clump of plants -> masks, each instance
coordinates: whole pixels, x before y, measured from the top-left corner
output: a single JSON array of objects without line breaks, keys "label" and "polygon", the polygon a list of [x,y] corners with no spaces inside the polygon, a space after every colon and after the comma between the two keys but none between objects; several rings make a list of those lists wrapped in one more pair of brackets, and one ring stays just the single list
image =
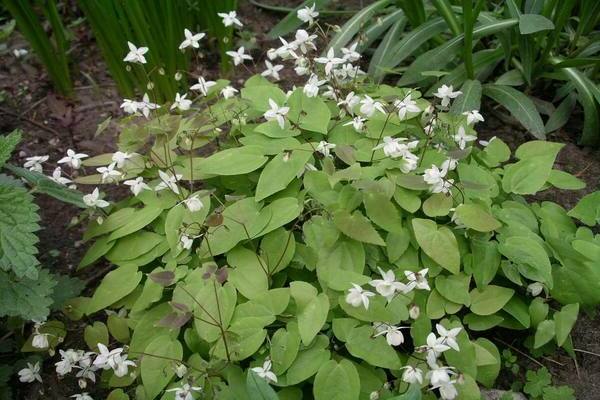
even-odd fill
[{"label": "clump of plants", "polygon": [[[318,54],[317,39],[327,40],[327,29],[316,22],[317,12],[309,7],[297,15],[309,26],[268,52],[265,71],[236,88],[230,82],[199,77],[188,93],[178,94],[173,104],[153,104],[151,92],[140,100],[124,100],[123,109],[133,115],[122,120],[118,152],[79,160],[85,170],[98,170],[74,179],[77,184],[128,186],[131,194],[118,202],[105,199],[97,187],[82,199],[92,220],[83,238],[92,243],[79,268],[91,268],[102,258],[114,265],[90,297],[75,297],[64,310],[72,318],[95,317],[84,333],[89,349],[62,349],[60,344],[50,346],[61,354],[55,370],[62,377],[76,374],[83,389],[92,382],[112,389],[109,399],[174,399],[480,399],[480,386],[492,388],[501,368],[501,354],[490,331],[499,328],[514,330],[532,352],[555,352],[559,347],[573,355],[570,333],[581,308],[591,308],[600,302],[598,259],[600,241],[590,228],[600,219],[599,193],[589,194],[570,212],[551,202],[528,202],[525,196],[549,189],[581,189],[583,181],[553,166],[562,144],[540,141],[525,143],[513,153],[499,137],[478,144],[474,126],[485,118],[451,86],[441,86],[431,98],[424,98],[418,90],[371,83],[361,70],[355,45]],[[307,81],[303,87],[281,87],[275,82],[287,63]],[[242,49],[230,53],[235,66],[252,57]],[[143,57],[130,53],[129,61],[143,63]]]}]

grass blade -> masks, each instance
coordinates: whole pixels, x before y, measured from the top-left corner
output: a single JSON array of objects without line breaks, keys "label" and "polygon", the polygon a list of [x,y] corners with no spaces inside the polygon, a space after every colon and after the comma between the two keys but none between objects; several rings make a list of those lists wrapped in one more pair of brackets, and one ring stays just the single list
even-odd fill
[{"label": "grass blade", "polygon": [[[447,0],[432,0],[432,2],[439,14],[443,17],[454,36],[459,35],[462,31],[458,20],[455,14],[449,1]],[[463,8],[465,3],[471,3],[471,13],[472,11],[472,0],[463,1]],[[468,17],[463,12],[465,20]]]},{"label": "grass blade", "polygon": [[406,24],[407,20],[403,15],[388,31],[372,57],[369,66],[368,72],[372,77],[374,81],[378,82],[382,80],[386,72],[379,68],[384,58],[388,56],[391,47],[395,44],[402,33]]},{"label": "grass blade", "polygon": [[473,10],[473,5],[472,0],[463,0],[463,9],[464,31],[464,36],[463,55],[466,72],[468,79],[474,79],[474,71],[472,55],[473,47],[473,29],[474,25]]},{"label": "grass blade", "polygon": [[576,93],[571,93],[562,101],[555,111],[550,117],[545,125],[546,133],[554,132],[564,126],[568,121],[576,103]]},{"label": "grass blade", "polygon": [[462,95],[457,98],[452,104],[450,111],[452,114],[459,115],[466,111],[479,110],[481,105],[482,89],[481,81],[475,80],[466,80],[461,87]]}]

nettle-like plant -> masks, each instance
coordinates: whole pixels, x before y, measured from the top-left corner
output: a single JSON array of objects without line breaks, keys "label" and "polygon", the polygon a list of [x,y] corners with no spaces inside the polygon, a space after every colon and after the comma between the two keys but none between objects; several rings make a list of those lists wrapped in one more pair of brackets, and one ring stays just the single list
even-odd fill
[{"label": "nettle-like plant", "polygon": [[[89,298],[74,298],[65,311],[74,318],[110,311],[106,324],[101,316],[84,334],[93,356],[81,350],[62,351],[56,371],[65,376],[74,368],[84,383],[102,369],[100,382],[115,389],[110,398],[127,398],[126,390],[141,399],[350,399],[407,398],[480,399],[479,385],[492,387],[501,367],[500,353],[489,330],[499,327],[516,331],[534,352],[573,351],[569,334],[580,309],[600,303],[600,278],[597,267],[600,242],[589,227],[577,227],[571,216],[592,227],[599,220],[598,192],[587,196],[569,213],[553,202],[528,203],[523,196],[552,188],[579,189],[584,184],[572,175],[552,168],[561,144],[534,140],[519,147],[514,155],[499,137],[476,147],[474,124],[484,118],[452,88],[442,87],[430,101],[415,90],[368,83],[355,63],[361,56],[351,48],[316,56],[316,35],[328,35],[308,9],[302,14],[316,34],[299,29],[296,38],[269,52],[272,60],[263,76],[253,76],[237,91],[226,80],[208,81],[201,77],[191,89],[200,95],[193,100],[179,95],[171,107],[128,100],[123,105],[127,112],[146,115],[147,121],[133,116],[123,120],[118,152],[82,160],[85,167],[97,167],[98,174],[76,178],[81,184],[125,183],[134,195],[112,204],[102,198],[97,188],[83,199],[95,216],[84,237],[94,242],[80,264],[83,269],[103,258],[115,265]],[[309,77],[306,85],[286,92],[267,78],[277,76],[276,59],[295,60],[297,73]]]}]

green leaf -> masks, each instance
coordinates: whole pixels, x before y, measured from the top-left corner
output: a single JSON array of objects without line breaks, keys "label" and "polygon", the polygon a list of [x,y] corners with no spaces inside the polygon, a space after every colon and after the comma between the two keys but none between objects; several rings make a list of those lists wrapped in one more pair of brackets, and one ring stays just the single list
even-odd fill
[{"label": "green leaf", "polygon": [[402,364],[398,355],[387,343],[384,337],[380,336],[373,338],[373,328],[370,326],[361,326],[352,329],[347,338],[346,349],[354,356],[362,359],[374,366],[396,370],[401,368]]},{"label": "green leaf", "polygon": [[560,312],[556,312],[554,316],[556,339],[558,345],[561,346],[564,344],[577,320],[579,309],[579,304],[575,303],[576,304],[570,304],[563,306]]},{"label": "green leaf", "polygon": [[519,30],[522,35],[526,35],[546,30],[553,30],[554,26],[553,22],[547,18],[541,15],[537,14],[521,14],[519,17]]},{"label": "green leaf", "polygon": [[375,192],[366,192],[363,196],[363,200],[365,207],[367,216],[370,220],[383,229],[389,232],[399,233],[403,232],[401,215],[396,207],[383,193]]},{"label": "green leaf", "polygon": [[460,115],[465,112],[475,110],[479,110],[481,105],[482,87],[481,82],[477,80],[466,80],[463,84],[461,88],[462,95],[453,101],[450,110],[451,114]]},{"label": "green leaf", "polygon": [[493,386],[500,372],[502,366],[500,353],[497,347],[490,340],[483,338],[478,338],[474,343],[477,361],[477,380],[488,388]]},{"label": "green leaf", "polygon": [[285,379],[287,385],[295,385],[307,379],[316,374],[319,368],[330,359],[330,352],[326,349],[329,344],[329,341],[327,337],[323,335],[318,335],[316,339],[310,347],[304,350],[300,351],[296,359],[290,367],[287,372]]},{"label": "green leaf", "polygon": [[145,349],[140,366],[142,381],[147,398],[154,399],[167,385],[175,374],[175,368],[176,362],[173,360],[182,360],[183,350],[181,342],[166,335],[155,337]]},{"label": "green leaf", "polygon": [[137,210],[128,218],[126,223],[115,230],[109,235],[108,240],[111,241],[123,237],[140,230],[152,222],[162,214],[162,208],[155,206],[147,206],[138,210]]},{"label": "green leaf", "polygon": [[442,193],[434,193],[428,198],[424,201],[422,207],[425,214],[430,217],[435,217],[446,216],[450,211],[452,207],[453,203],[452,197]]},{"label": "green leaf", "polygon": [[600,190],[586,195],[580,199],[576,206],[568,212],[569,216],[577,219],[587,225],[592,227],[600,223]]},{"label": "green leaf", "polygon": [[3,167],[6,162],[10,157],[12,152],[13,152],[17,145],[21,140],[22,135],[20,130],[16,129],[9,134],[8,135],[0,136],[0,168]]},{"label": "green leaf", "polygon": [[528,158],[509,165],[505,169],[505,173],[502,182],[502,187],[504,191],[508,193],[527,194],[534,194],[544,187],[550,176],[554,162],[554,158],[550,155],[542,155]]},{"label": "green leaf", "polygon": [[557,188],[567,190],[578,190],[582,189],[586,187],[586,182],[566,172],[558,170],[552,170],[548,178],[548,183],[549,183]]},{"label": "green leaf", "polygon": [[470,204],[462,204],[456,208],[455,217],[463,224],[469,228],[481,232],[489,232],[498,229],[503,225],[481,206],[477,204],[472,203]]},{"label": "green leaf", "polygon": [[94,321],[93,325],[89,325],[85,327],[84,334],[84,339],[88,347],[91,351],[98,352],[99,350],[97,345],[100,343],[107,346],[109,343],[109,335],[107,327],[104,323],[99,321]]},{"label": "green leaf", "polygon": [[520,236],[513,236],[501,242],[498,248],[500,253],[516,264],[521,274],[531,280],[545,283],[550,288],[552,288],[552,267],[548,255],[542,246],[535,240],[528,237]]},{"label": "green leaf", "polygon": [[270,161],[266,165],[260,175],[256,189],[255,197],[256,201],[260,201],[275,193],[285,189],[295,179],[299,173],[303,171],[306,164],[312,156],[312,153],[306,149],[299,149],[288,153],[283,153],[276,156]]},{"label": "green leaf", "polygon": [[543,388],[543,400],[576,400],[575,391],[569,386],[564,385],[562,386],[551,386]]},{"label": "green leaf", "polygon": [[353,363],[343,358],[339,363],[334,360],[331,360],[321,366],[315,377],[313,388],[313,393],[316,400],[358,400],[360,392],[360,382],[359,375]]},{"label": "green leaf", "polygon": [[422,398],[422,392],[419,384],[411,384],[407,390],[406,391],[406,392],[401,395],[390,398],[389,400],[421,400]]},{"label": "green leaf", "polygon": [[476,283],[477,287],[481,289],[491,282],[495,277],[500,263],[501,257],[497,247],[497,242],[493,241],[486,241],[474,238],[471,241],[472,261],[473,265],[472,270],[473,276]]},{"label": "green leaf", "polygon": [[301,281],[295,281],[290,284],[291,294],[296,303],[297,309],[298,328],[300,336],[304,345],[308,345],[318,333],[325,323],[329,309],[329,300],[326,294],[322,293],[317,295],[316,289],[311,285]]},{"label": "green leaf", "polygon": [[268,266],[255,252],[239,246],[227,253],[227,263],[234,268],[228,270],[228,281],[231,282],[242,295],[249,299],[253,299],[268,290]]},{"label": "green leaf", "polygon": [[555,337],[555,321],[551,320],[545,320],[540,323],[537,327],[534,340],[534,348],[536,349],[542,346],[547,343]]},{"label": "green leaf", "polygon": [[[296,125],[305,130],[327,134],[329,122],[331,118],[331,111],[325,102],[319,97],[308,97],[300,87],[294,91],[287,101],[290,108],[289,112],[287,116],[289,120],[294,122]],[[311,147],[305,146],[305,150]]]},{"label": "green leaf", "polygon": [[403,15],[397,19],[389,29],[374,53],[369,64],[368,74],[373,77],[375,81],[379,82],[386,72],[384,61],[390,57],[390,52],[402,35],[406,23],[406,19]]},{"label": "green leaf", "polygon": [[487,84],[483,86],[483,94],[502,105],[535,137],[539,139],[545,139],[545,131],[543,122],[533,102],[523,93],[509,86]]},{"label": "green leaf", "polygon": [[137,267],[130,265],[124,265],[106,274],[94,294],[87,306],[86,313],[89,315],[108,307],[132,292],[140,282],[143,274],[137,270]]},{"label": "green leaf", "polygon": [[288,369],[297,357],[301,341],[298,331],[298,326],[294,321],[287,324],[287,329],[281,328],[274,333],[271,339],[270,355],[273,365],[273,370],[276,375],[281,375]]},{"label": "green leaf", "polygon": [[469,293],[469,286],[471,278],[470,275],[459,274],[457,275],[449,275],[451,276],[438,275],[435,280],[435,287],[442,296],[455,303],[463,304],[469,306],[471,299]]},{"label": "green leaf", "polygon": [[493,314],[502,309],[514,294],[514,290],[507,288],[494,285],[487,285],[483,290],[474,289],[470,292],[471,300],[470,308],[473,313],[484,316]]},{"label": "green leaf", "polygon": [[344,210],[339,210],[334,213],[333,220],[334,224],[340,231],[353,239],[367,243],[375,244],[381,246],[385,246],[385,243],[381,237],[373,227],[370,222],[360,211],[356,211],[352,214]]},{"label": "green leaf", "polygon": [[269,385],[266,380],[258,376],[254,371],[248,370],[247,374],[246,387],[248,394],[252,400],[277,400],[279,399],[275,391]]},{"label": "green leaf", "polygon": [[529,369],[526,373],[526,377],[527,381],[523,389],[524,392],[534,397],[534,398],[542,395],[544,388],[551,385],[552,377],[548,371],[545,367],[535,371]]},{"label": "green leaf", "polygon": [[244,146],[220,151],[209,157],[200,160],[195,163],[194,169],[199,171],[203,174],[212,175],[237,175],[249,173],[261,167],[268,159],[263,153],[262,149],[257,146]]},{"label": "green leaf", "polygon": [[12,276],[0,270],[0,316],[18,316],[25,320],[43,320],[48,316],[52,302],[51,296],[57,283],[46,269],[38,270],[37,279],[32,279],[26,278],[16,279]]},{"label": "green leaf", "polygon": [[424,252],[442,267],[455,274],[459,272],[460,266],[460,255],[457,242],[453,232],[447,227],[438,227],[435,221],[423,219],[413,219],[412,224],[417,242]]}]

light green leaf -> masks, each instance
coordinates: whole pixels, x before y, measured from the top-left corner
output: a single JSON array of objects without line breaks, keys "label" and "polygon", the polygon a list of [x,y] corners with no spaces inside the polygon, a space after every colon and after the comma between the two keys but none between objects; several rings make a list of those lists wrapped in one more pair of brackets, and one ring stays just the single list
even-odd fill
[{"label": "light green leaf", "polygon": [[276,375],[281,375],[288,369],[297,357],[301,341],[298,331],[298,325],[294,322],[288,322],[287,329],[281,328],[274,333],[271,341],[270,354],[273,365],[273,370]]},{"label": "light green leaf", "polygon": [[446,227],[438,227],[435,221],[423,219],[413,219],[412,224],[417,242],[423,251],[437,263],[449,271],[455,274],[459,272],[460,266],[460,255],[457,242],[453,232]]},{"label": "light green leaf", "polygon": [[470,292],[471,300],[470,310],[474,313],[480,315],[492,315],[504,307],[506,303],[510,300],[514,293],[514,290],[507,288],[494,285],[487,285],[483,290],[474,289]]},{"label": "light green leaf", "polygon": [[482,87],[481,83],[477,80],[466,80],[463,84],[461,88],[462,95],[453,101],[450,110],[451,114],[460,115],[465,112],[475,110],[479,110],[481,105]]},{"label": "light green leaf", "polygon": [[520,273],[528,279],[545,283],[550,288],[552,288],[552,269],[548,255],[542,246],[536,240],[523,236],[513,236],[501,242],[498,248],[500,253],[516,264]]},{"label": "light green leaf", "polygon": [[390,232],[401,233],[402,231],[402,220],[400,212],[396,207],[383,193],[375,192],[367,192],[363,194],[363,200],[368,218],[378,226]]},{"label": "light green leaf", "polygon": [[306,164],[312,156],[312,153],[306,148],[295,150],[290,153],[284,153],[276,155],[272,160],[267,163],[260,175],[256,189],[255,197],[256,201],[261,201],[269,196],[286,188],[297,176],[304,168]]},{"label": "light green leaf", "polygon": [[237,175],[249,173],[261,167],[268,159],[263,153],[262,149],[257,146],[244,146],[220,151],[209,157],[200,160],[195,163],[194,169],[199,171],[203,174],[210,175]]},{"label": "light green leaf", "polygon": [[579,309],[579,304],[575,303],[576,304],[570,304],[563,306],[560,312],[556,312],[554,315],[556,338],[557,344],[562,347],[569,335],[574,325],[577,320]]},{"label": "light green leaf", "polygon": [[360,392],[360,382],[359,375],[353,363],[343,358],[339,363],[334,360],[331,360],[321,366],[315,377],[313,388],[313,393],[316,400],[358,400]]},{"label": "light green leaf", "polygon": [[555,187],[560,189],[569,190],[578,190],[582,189],[586,187],[586,183],[582,180],[573,175],[563,171],[559,170],[552,170],[548,178],[548,182]]},{"label": "light green leaf", "polygon": [[344,210],[339,210],[334,213],[333,220],[335,225],[341,232],[354,239],[362,242],[374,244],[381,246],[385,246],[385,243],[381,237],[373,227],[367,218],[358,211],[356,211],[352,214]]},{"label": "light green leaf", "polygon": [[462,204],[456,208],[455,214],[454,214],[460,223],[465,225],[469,228],[481,232],[488,232],[496,230],[503,225],[481,206],[472,202],[471,204]]},{"label": "light green leaf", "polygon": [[144,355],[140,364],[141,376],[145,392],[148,399],[154,399],[167,385],[175,374],[174,364],[174,360],[181,360],[183,355],[183,349],[181,343],[167,335],[163,335],[153,339],[144,350]]},{"label": "light green leaf", "polygon": [[596,191],[585,196],[580,200],[575,207],[568,212],[569,216],[577,219],[584,223],[584,224],[592,227],[596,225],[600,222],[600,191]]},{"label": "light green leaf", "polygon": [[554,157],[541,155],[524,159],[513,164],[508,165],[505,169],[505,173],[502,182],[502,187],[504,191],[508,193],[527,194],[534,194],[543,188],[550,176],[554,162]]},{"label": "light green leaf", "polygon": [[133,291],[141,281],[143,274],[137,270],[137,267],[130,265],[124,265],[110,272],[105,276],[96,290],[93,296],[87,305],[86,314],[90,315],[113,304]]},{"label": "light green leaf", "polygon": [[127,220],[127,222],[112,232],[109,236],[108,240],[111,241],[118,239],[140,230],[155,220],[163,212],[162,208],[154,206],[147,206],[143,208],[135,211]]},{"label": "light green leaf", "polygon": [[262,400],[277,400],[279,399],[275,391],[271,387],[266,380],[258,376],[254,371],[248,370],[247,374],[246,389],[251,399]]},{"label": "light green leaf", "polygon": [[536,349],[542,346],[547,343],[555,337],[555,321],[551,320],[545,320],[540,323],[537,328],[534,339],[534,348]]},{"label": "light green leaf", "polygon": [[542,15],[536,14],[521,14],[519,17],[519,30],[521,34],[526,35],[546,30],[554,30],[554,25],[552,21]]},{"label": "light green leaf", "polygon": [[375,338],[372,337],[374,332],[372,326],[361,326],[352,329],[347,338],[346,349],[354,356],[362,359],[374,366],[396,370],[402,368],[402,363],[398,355],[387,343],[383,336],[379,336]]},{"label": "light green leaf", "polygon": [[231,282],[242,295],[249,299],[253,299],[260,295],[268,290],[268,267],[264,260],[261,259],[259,255],[252,251],[240,246],[238,246],[227,253],[227,262],[232,267],[228,273],[228,281]]}]

